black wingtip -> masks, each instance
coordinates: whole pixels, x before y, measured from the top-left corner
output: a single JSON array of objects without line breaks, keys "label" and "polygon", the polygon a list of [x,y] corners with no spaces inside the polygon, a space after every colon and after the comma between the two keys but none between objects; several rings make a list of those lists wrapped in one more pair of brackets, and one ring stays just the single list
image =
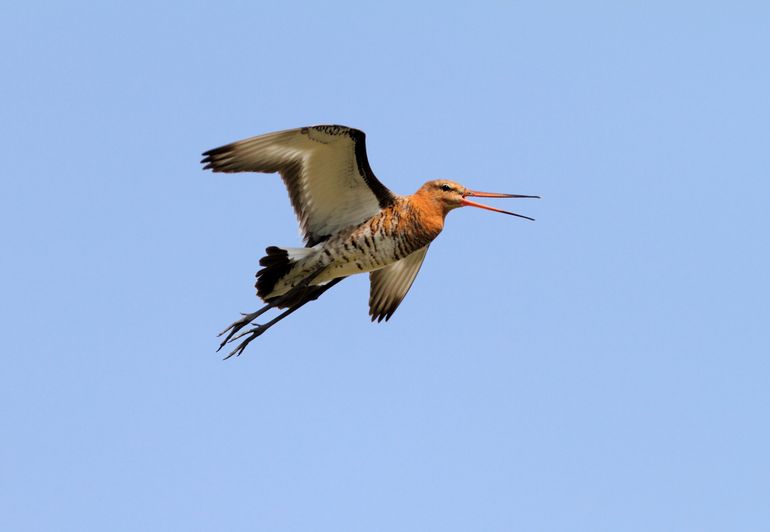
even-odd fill
[{"label": "black wingtip", "polygon": [[203,158],[201,159],[200,164],[204,165],[202,170],[208,170],[217,171],[213,167],[213,160],[211,154],[211,150],[202,154]]},{"label": "black wingtip", "polygon": [[213,172],[227,172],[226,163],[223,163],[224,156],[231,152],[233,149],[233,143],[225,145],[205,151],[201,154],[203,158],[201,159],[200,163],[204,165],[203,170],[210,170]]}]

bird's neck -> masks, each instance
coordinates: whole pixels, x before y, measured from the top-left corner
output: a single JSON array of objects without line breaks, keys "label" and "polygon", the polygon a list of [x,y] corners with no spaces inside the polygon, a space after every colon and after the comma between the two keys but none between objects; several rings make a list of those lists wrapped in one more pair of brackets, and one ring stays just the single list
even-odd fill
[{"label": "bird's neck", "polygon": [[436,236],[440,233],[444,225],[444,220],[447,213],[443,203],[421,189],[407,198],[411,206],[416,213],[420,223],[426,231]]}]

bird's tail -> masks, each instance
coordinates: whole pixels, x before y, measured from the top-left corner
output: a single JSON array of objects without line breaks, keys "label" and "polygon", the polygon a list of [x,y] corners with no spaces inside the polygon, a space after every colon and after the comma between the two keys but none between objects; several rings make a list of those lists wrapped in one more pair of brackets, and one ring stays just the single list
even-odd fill
[{"label": "bird's tail", "polygon": [[316,250],[312,248],[280,248],[276,246],[271,246],[266,249],[266,255],[260,259],[259,264],[264,267],[258,271],[256,284],[257,294],[263,300],[268,301],[277,283],[291,271],[296,262],[313,254]]}]

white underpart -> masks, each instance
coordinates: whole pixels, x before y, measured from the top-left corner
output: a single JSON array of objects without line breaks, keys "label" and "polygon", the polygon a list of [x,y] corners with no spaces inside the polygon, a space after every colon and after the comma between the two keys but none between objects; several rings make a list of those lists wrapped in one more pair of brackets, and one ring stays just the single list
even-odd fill
[{"label": "white underpart", "polygon": [[292,248],[287,247],[281,248],[286,251],[290,260],[295,261],[299,261],[313,254],[318,250],[319,246],[314,247]]}]

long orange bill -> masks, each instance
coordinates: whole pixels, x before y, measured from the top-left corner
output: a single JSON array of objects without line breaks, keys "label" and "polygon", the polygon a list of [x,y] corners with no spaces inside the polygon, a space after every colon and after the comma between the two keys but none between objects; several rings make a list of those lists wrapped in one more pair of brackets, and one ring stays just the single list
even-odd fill
[{"label": "long orange bill", "polygon": [[506,214],[534,221],[534,218],[511,212],[499,209],[468,200],[465,198],[468,196],[477,197],[500,198],[535,198],[539,200],[540,196],[494,193],[474,191],[467,191],[460,203],[464,206],[471,206],[492,211]]}]

